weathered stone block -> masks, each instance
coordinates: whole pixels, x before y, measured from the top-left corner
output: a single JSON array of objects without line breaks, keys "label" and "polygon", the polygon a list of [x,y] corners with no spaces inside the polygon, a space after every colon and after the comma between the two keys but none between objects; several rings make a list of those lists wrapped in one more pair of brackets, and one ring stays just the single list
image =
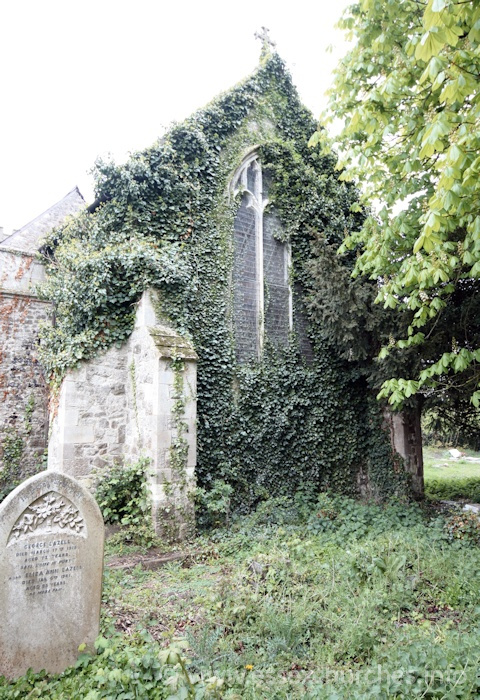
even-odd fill
[{"label": "weathered stone block", "polygon": [[125,385],[121,383],[120,383],[113,385],[110,390],[113,395],[121,395],[126,393]]},{"label": "weathered stone block", "polygon": [[65,411],[65,416],[64,420],[66,426],[77,426],[79,418],[79,408],[72,408]]},{"label": "weathered stone block", "polygon": [[92,443],[94,440],[94,430],[92,425],[84,425],[82,426],[65,426],[65,443],[79,443],[81,444],[86,443]]}]

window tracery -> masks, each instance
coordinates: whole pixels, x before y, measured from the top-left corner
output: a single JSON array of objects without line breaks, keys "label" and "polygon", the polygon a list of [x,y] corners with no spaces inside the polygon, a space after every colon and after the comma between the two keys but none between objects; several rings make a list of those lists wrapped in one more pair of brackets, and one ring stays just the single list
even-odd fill
[{"label": "window tracery", "polygon": [[289,281],[290,255],[290,246],[279,239],[282,229],[281,223],[268,199],[268,180],[262,171],[261,164],[256,153],[251,153],[243,162],[232,180],[232,191],[241,197],[234,224],[234,253],[233,276],[234,322],[237,356],[238,362],[244,362],[261,356],[266,340],[277,346],[286,346],[293,322],[292,295]]}]

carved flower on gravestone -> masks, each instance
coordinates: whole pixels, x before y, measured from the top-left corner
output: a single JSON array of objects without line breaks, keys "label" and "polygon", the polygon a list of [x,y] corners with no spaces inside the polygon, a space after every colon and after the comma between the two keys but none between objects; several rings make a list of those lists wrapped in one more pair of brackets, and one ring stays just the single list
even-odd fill
[{"label": "carved flower on gravestone", "polygon": [[18,526],[14,526],[13,531],[15,532],[17,537],[23,532],[25,533],[30,531],[31,533],[35,529],[36,525],[37,518],[32,514],[26,513]]},{"label": "carved flower on gravestone", "polygon": [[82,528],[84,528],[84,521],[78,510],[71,503],[66,504],[64,499],[57,494],[51,492],[34,503],[27,508],[12,529],[11,536],[17,539],[21,536],[45,526],[41,529],[51,530],[54,525],[63,530],[63,529],[68,528],[76,533],[81,533]]},{"label": "carved flower on gravestone", "polygon": [[58,500],[52,492],[44,497],[39,505],[31,505],[30,508],[36,514],[40,521],[43,521],[57,514],[65,505],[63,500]]},{"label": "carved flower on gravestone", "polygon": [[78,533],[84,525],[82,516],[78,513],[80,512],[72,506],[69,506],[53,519],[53,523],[58,523],[62,528],[68,526],[73,529]]}]

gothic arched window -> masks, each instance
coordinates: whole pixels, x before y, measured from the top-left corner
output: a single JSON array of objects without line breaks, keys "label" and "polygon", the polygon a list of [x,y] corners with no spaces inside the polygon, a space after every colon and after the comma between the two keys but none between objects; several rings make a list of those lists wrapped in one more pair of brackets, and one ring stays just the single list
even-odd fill
[{"label": "gothic arched window", "polygon": [[234,221],[234,252],[233,277],[234,323],[237,359],[241,363],[260,356],[266,339],[277,347],[287,345],[289,332],[292,328],[292,296],[289,281],[290,245],[278,239],[282,229],[280,221],[268,200],[268,180],[264,175],[257,155],[253,153],[248,156],[237,171],[232,182],[232,190],[242,198]]}]

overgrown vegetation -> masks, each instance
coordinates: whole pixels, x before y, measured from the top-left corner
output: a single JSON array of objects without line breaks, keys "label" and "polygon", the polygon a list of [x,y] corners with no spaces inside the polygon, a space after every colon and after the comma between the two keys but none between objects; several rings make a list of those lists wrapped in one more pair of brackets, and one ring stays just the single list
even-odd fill
[{"label": "overgrown vegetation", "polygon": [[471,402],[454,395],[446,395],[441,402],[437,403],[430,409],[426,408],[422,413],[422,432],[424,445],[441,445],[464,448],[480,451],[480,409],[473,406]]},{"label": "overgrown vegetation", "polygon": [[229,529],[219,528],[196,539],[185,553],[186,558],[157,571],[142,571],[139,567],[127,573],[106,568],[102,620],[102,635],[97,642],[97,656],[81,655],[77,667],[55,677],[32,673],[10,684],[0,679],[0,698],[104,698],[200,698],[300,700],[407,698],[475,699],[480,692],[478,673],[480,610],[480,558],[478,526],[455,513],[428,512],[415,505],[365,506],[351,499],[323,494],[318,502],[310,491],[291,499],[270,499],[249,516],[233,518]]},{"label": "overgrown vegetation", "polygon": [[30,435],[32,427],[32,416],[34,409],[34,396],[30,395],[25,405],[22,419],[15,424],[6,428],[3,432],[0,443],[0,502],[20,483],[25,474],[22,474],[22,459],[25,449],[25,444]]},{"label": "overgrown vegetation", "polygon": [[470,500],[476,503],[480,502],[480,477],[473,478],[461,477],[454,479],[446,479],[439,475],[426,479],[425,485],[425,495],[434,500]]},{"label": "overgrown vegetation", "polygon": [[[346,237],[345,246],[361,247],[355,266],[356,273],[384,282],[377,288],[377,301],[409,319],[404,332],[395,333],[382,349],[382,358],[394,351],[408,361],[383,384],[381,395],[396,407],[416,393],[442,400],[450,391],[480,407],[480,329],[479,325],[480,215],[478,194],[480,93],[479,88],[480,7],[475,0],[401,0],[395,1],[363,0],[350,4],[339,23],[353,43],[336,69],[330,100],[330,119],[342,119],[344,126],[335,143],[341,153],[340,163],[349,169],[340,176],[361,181],[364,200],[369,207],[374,200],[380,202],[378,214],[369,216],[360,231]],[[413,348],[424,361],[412,367],[408,362]],[[312,142],[325,142],[326,131],[318,131]]]},{"label": "overgrown vegetation", "polygon": [[112,538],[116,545],[133,545],[140,546],[146,549],[158,543],[152,522],[150,489],[148,483],[148,470],[150,466],[150,459],[141,456],[135,463],[114,462],[96,475],[95,496],[106,524],[118,525],[120,529]]},{"label": "overgrown vegetation", "polygon": [[472,452],[457,459],[453,459],[447,449],[429,447],[424,449],[424,462],[425,494],[427,498],[434,500],[464,500],[476,503],[480,503],[480,454]]},{"label": "overgrown vegetation", "polygon": [[270,493],[288,493],[307,481],[319,487],[329,485],[350,493],[357,489],[357,473],[362,470],[375,497],[407,490],[400,463],[393,468],[388,438],[380,426],[378,406],[369,400],[365,366],[351,361],[334,340],[318,333],[318,319],[311,318],[310,337],[315,349],[314,361],[308,366],[301,355],[298,338],[292,333],[287,349],[273,349],[267,338],[262,361],[238,367],[235,360],[232,306],[233,221],[240,202],[228,197],[228,184],[245,154],[255,143],[264,170],[271,183],[269,197],[282,222],[282,236],[291,243],[293,263],[292,282],[296,291],[295,328],[301,312],[302,297],[312,292],[308,261],[323,253],[310,245],[316,237],[338,246],[346,231],[356,230],[363,220],[354,186],[338,181],[334,156],[322,156],[307,145],[316,123],[301,103],[281,59],[264,48],[261,65],[251,77],[171,131],[149,149],[136,154],[122,167],[100,161],[96,167],[96,204],[53,234],[44,249],[50,262],[44,294],[56,304],[56,327],[43,330],[42,357],[53,384],[58,383],[68,368],[116,342],[122,342],[131,330],[135,303],[144,289],[153,286],[160,292],[162,309],[175,328],[190,337],[198,356],[198,484],[208,491],[219,478],[232,486],[234,504],[249,508]]}]

